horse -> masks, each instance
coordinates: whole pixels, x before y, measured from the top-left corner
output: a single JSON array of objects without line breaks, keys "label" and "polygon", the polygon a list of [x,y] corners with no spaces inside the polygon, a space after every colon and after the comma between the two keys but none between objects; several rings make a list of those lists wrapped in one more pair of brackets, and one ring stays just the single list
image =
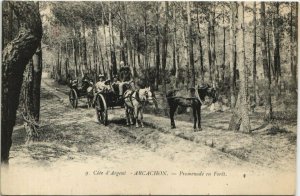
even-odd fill
[{"label": "horse", "polygon": [[194,130],[196,131],[197,124],[200,132],[202,130],[201,125],[201,105],[202,105],[204,101],[206,96],[208,96],[212,98],[212,100],[214,104],[217,100],[217,94],[215,88],[210,86],[206,84],[206,85],[200,87],[194,88],[190,88],[191,97],[181,97],[177,95],[178,90],[170,90],[166,95],[167,100],[169,107],[171,126],[172,129],[176,128],[175,122],[174,119],[174,115],[178,107],[178,106],[187,107],[192,107],[194,120]]},{"label": "horse", "polygon": [[132,118],[134,117],[136,121],[136,128],[140,127],[139,126],[138,121],[138,117],[140,117],[141,128],[142,127],[144,127],[143,120],[143,110],[146,104],[149,103],[153,103],[157,106],[154,94],[150,89],[150,87],[146,88],[140,89],[136,91],[130,90],[126,90],[123,96],[124,98],[124,102],[126,117],[126,122],[127,126],[132,125],[134,124]]}]

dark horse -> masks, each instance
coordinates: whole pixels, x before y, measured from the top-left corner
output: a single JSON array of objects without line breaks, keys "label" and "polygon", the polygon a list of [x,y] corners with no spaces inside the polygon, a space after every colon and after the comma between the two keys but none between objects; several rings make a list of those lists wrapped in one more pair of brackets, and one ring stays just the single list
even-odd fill
[{"label": "dark horse", "polygon": [[182,97],[177,94],[178,90],[172,90],[168,92],[166,96],[170,111],[171,128],[176,128],[174,119],[174,115],[178,107],[179,106],[188,107],[192,107],[194,120],[194,129],[196,129],[196,125],[198,121],[198,127],[200,131],[201,129],[201,105],[202,105],[204,101],[206,96],[208,96],[212,98],[212,100],[214,104],[217,100],[217,94],[215,88],[212,87],[206,84],[206,85],[196,88],[198,89],[192,88],[190,90],[191,96],[189,97]]}]

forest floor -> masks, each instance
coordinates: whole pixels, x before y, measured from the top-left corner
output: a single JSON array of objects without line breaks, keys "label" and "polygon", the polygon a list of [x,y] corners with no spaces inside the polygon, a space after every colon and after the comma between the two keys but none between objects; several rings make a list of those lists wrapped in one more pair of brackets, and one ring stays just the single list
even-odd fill
[{"label": "forest floor", "polygon": [[85,100],[81,100],[77,109],[71,108],[68,98],[68,87],[56,83],[51,79],[43,78],[41,91],[41,122],[40,137],[38,141],[28,145],[24,144],[26,133],[22,125],[22,121],[18,118],[13,135],[13,143],[10,153],[10,167],[40,168],[52,171],[61,167],[73,167],[80,168],[78,172],[91,171],[91,165],[95,165],[99,168],[109,170],[116,168],[130,168],[134,170],[162,170],[166,168],[171,172],[177,172],[179,168],[191,171],[225,171],[242,171],[241,176],[247,173],[261,171],[266,173],[281,172],[295,173],[296,167],[297,110],[295,106],[275,111],[275,120],[268,125],[262,120],[263,110],[258,110],[250,115],[253,132],[249,134],[227,130],[231,116],[230,111],[218,112],[212,112],[205,106],[202,111],[202,131],[194,132],[190,115],[175,115],[177,129],[170,129],[170,121],[167,116],[151,114],[144,114],[145,128],[126,127],[124,108],[115,108],[108,111],[109,126],[103,126],[97,122],[95,110],[87,107]]}]

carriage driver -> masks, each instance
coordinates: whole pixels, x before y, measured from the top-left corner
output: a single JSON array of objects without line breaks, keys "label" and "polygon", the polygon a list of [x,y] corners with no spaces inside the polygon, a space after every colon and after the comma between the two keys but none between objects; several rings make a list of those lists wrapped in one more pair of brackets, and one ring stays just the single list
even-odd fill
[{"label": "carriage driver", "polygon": [[89,78],[87,73],[85,73],[82,79],[82,90],[85,92],[90,85],[91,80],[89,79],[91,78]]},{"label": "carriage driver", "polygon": [[119,92],[119,96],[122,97],[123,93],[123,88],[124,84],[129,84],[131,79],[131,74],[129,66],[125,65],[123,61],[121,61],[120,64],[120,69],[119,71],[120,75]]}]

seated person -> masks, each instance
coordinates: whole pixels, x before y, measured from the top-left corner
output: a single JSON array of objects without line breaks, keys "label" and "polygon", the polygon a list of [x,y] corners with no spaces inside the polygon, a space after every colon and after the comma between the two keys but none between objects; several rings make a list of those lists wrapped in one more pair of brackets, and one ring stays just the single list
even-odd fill
[{"label": "seated person", "polygon": [[131,71],[129,67],[130,66],[125,66],[125,65],[121,67],[119,71],[120,75],[120,80],[121,82],[128,81],[131,79]]},{"label": "seated person", "polygon": [[91,83],[89,76],[88,78],[88,74],[86,73],[85,72],[83,79],[82,77],[82,82],[81,86],[83,87],[81,87],[83,91],[86,91],[89,86],[90,86],[90,81]]},{"label": "seated person", "polygon": [[119,88],[120,83],[116,75],[115,77],[114,75],[113,80],[113,81],[111,85],[112,86],[112,90],[117,94],[119,91],[118,86]]},{"label": "seated person", "polygon": [[124,84],[130,84],[131,76],[131,72],[129,66],[125,65],[123,61],[121,61],[120,64],[121,67],[119,71],[120,76],[120,80],[121,82],[119,84],[119,96],[122,96],[124,92],[123,93],[124,88]]},{"label": "seated person", "polygon": [[70,80],[70,88],[77,88],[78,86],[78,80],[76,79],[72,80]]},{"label": "seated person", "polygon": [[96,93],[100,92],[104,90],[109,90],[111,89],[109,83],[108,85],[109,81],[105,81],[105,79],[104,75],[100,74],[99,76],[99,80],[95,85],[95,91]]}]

